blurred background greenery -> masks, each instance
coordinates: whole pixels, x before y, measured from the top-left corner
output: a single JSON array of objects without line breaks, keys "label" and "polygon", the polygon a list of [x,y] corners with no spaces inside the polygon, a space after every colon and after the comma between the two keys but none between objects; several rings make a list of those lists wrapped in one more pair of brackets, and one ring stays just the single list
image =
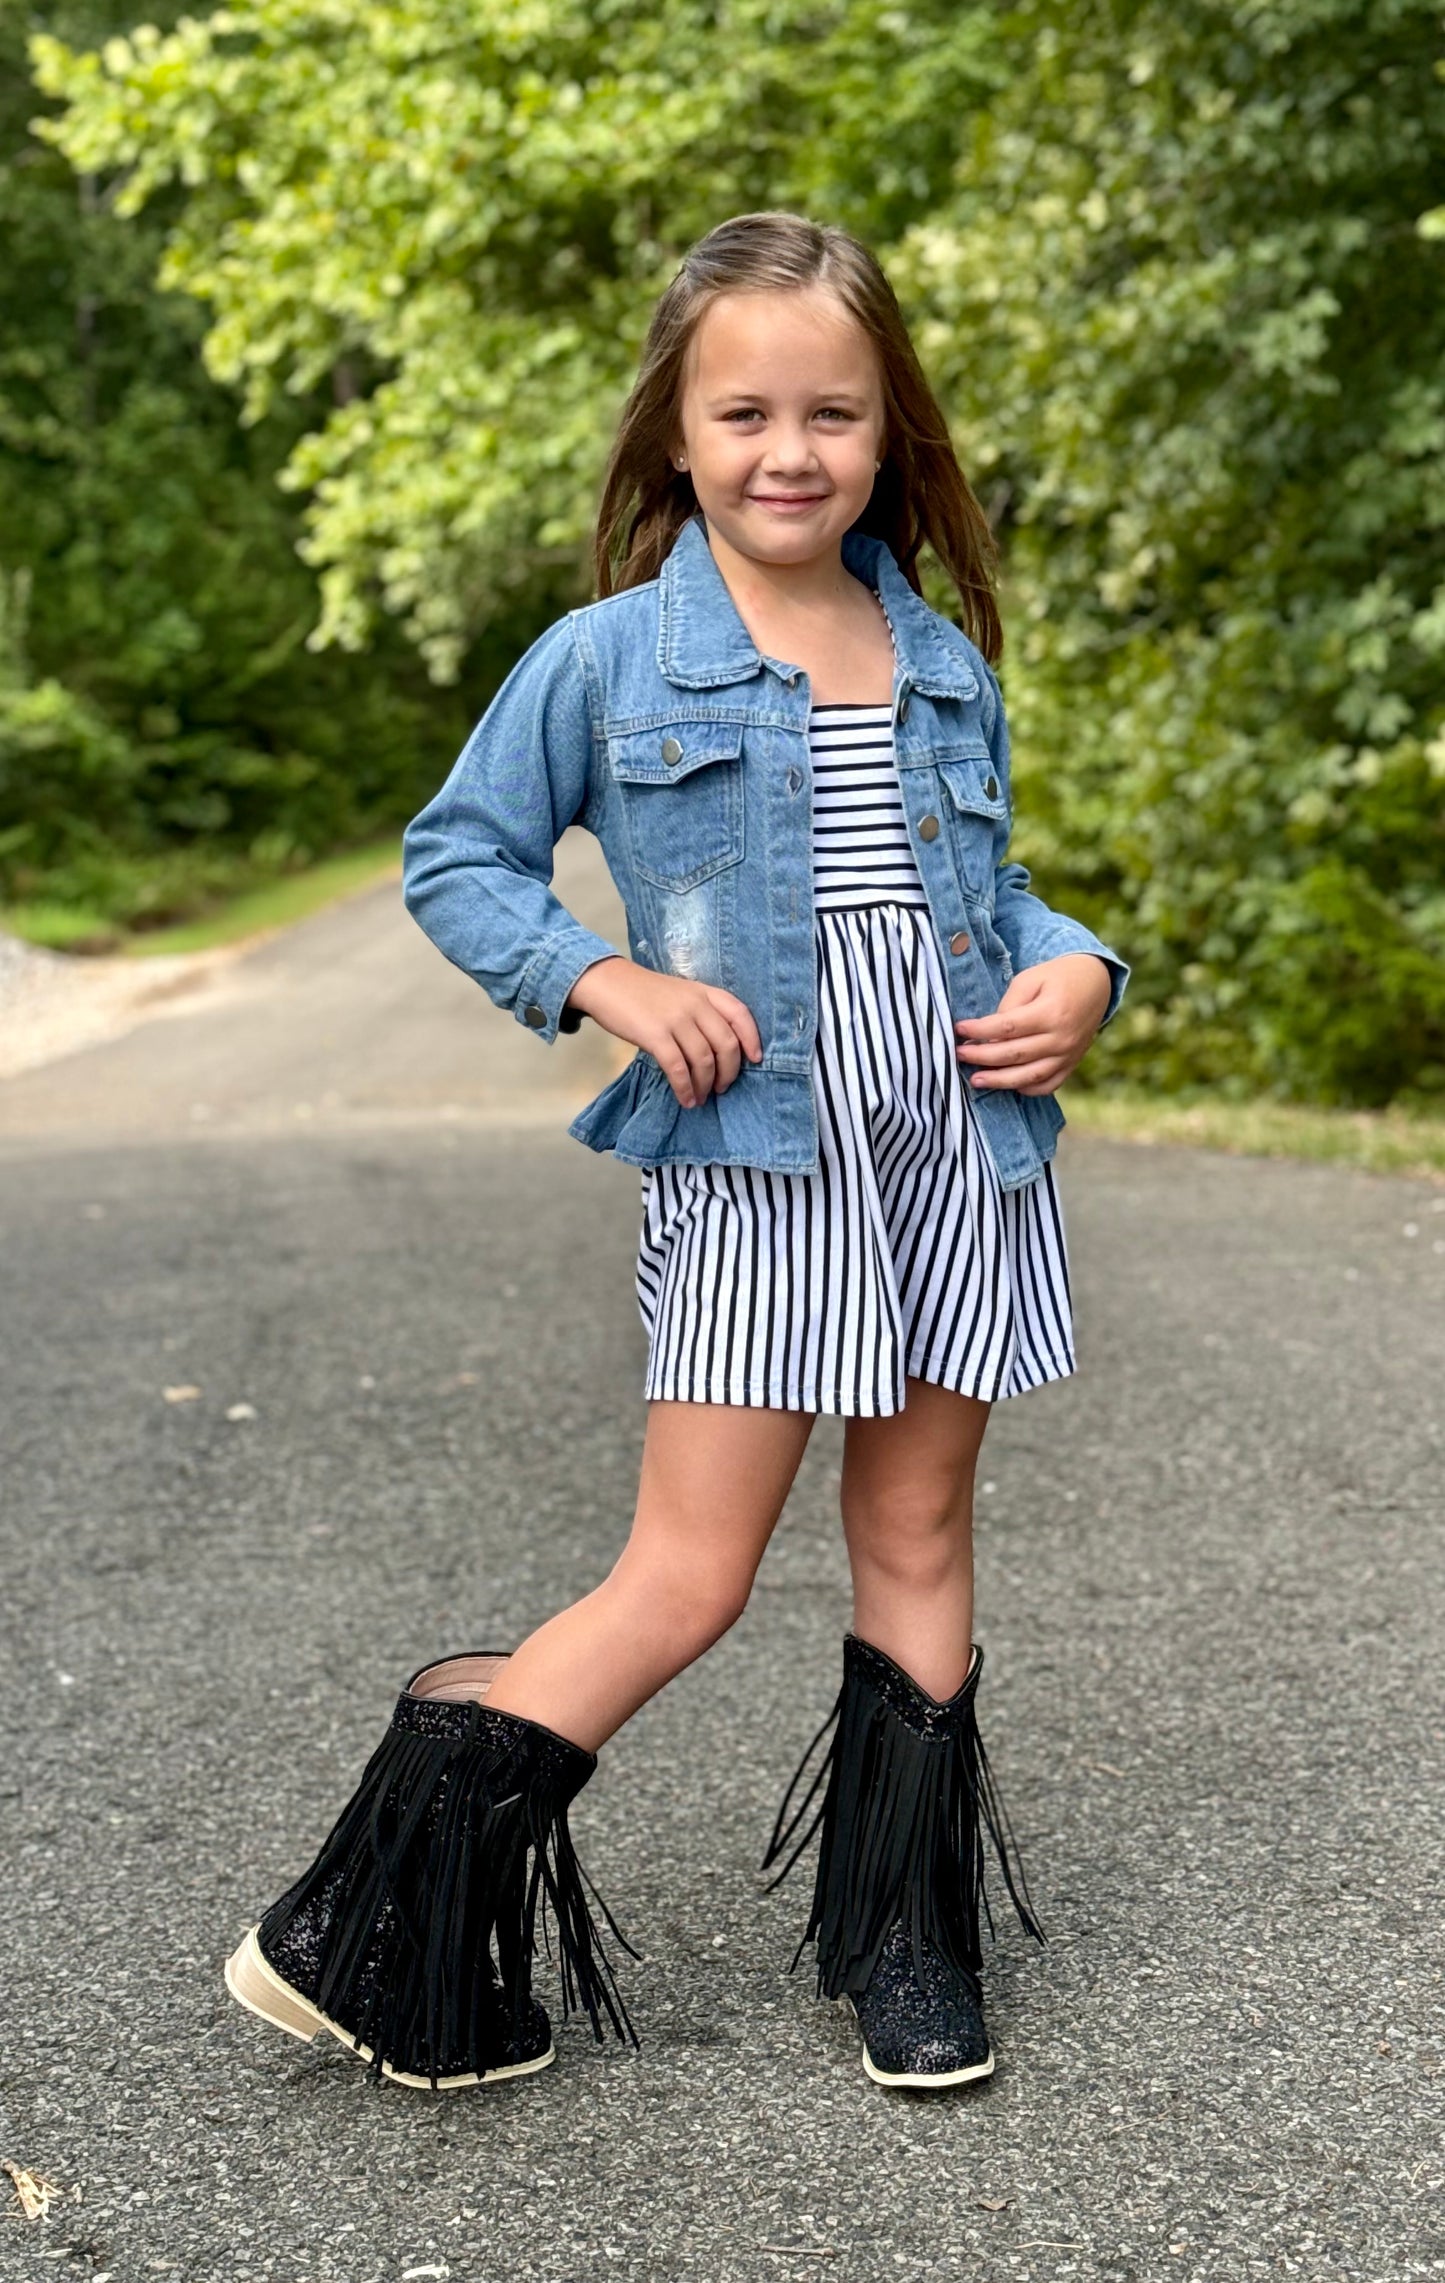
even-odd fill
[{"label": "blurred background greenery", "polygon": [[1098,1075],[1179,1094],[1201,1089],[1325,1104],[1445,1107],[1445,111],[1440,9],[1408,0],[1169,0],[1169,5],[846,0],[256,0],[204,18],[83,1],[4,12],[0,40],[0,895],[7,925],[47,941],[92,943],[178,919],[395,829],[433,785],[508,663],[556,612],[588,596],[587,538],[600,467],[651,303],[689,240],[732,211],[784,204],[860,230],[887,263],[1005,550],[1006,661],[1024,855],[1044,892],[1097,925],[1137,966],[1128,1010],[1101,1041]]}]

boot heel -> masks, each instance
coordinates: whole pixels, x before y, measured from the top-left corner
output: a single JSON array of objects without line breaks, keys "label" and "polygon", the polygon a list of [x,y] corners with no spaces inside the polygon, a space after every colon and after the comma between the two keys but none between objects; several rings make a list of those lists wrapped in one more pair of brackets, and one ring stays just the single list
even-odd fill
[{"label": "boot heel", "polygon": [[302,2041],[311,2042],[324,2025],[321,2014],[277,1975],[260,1952],[256,1930],[252,1929],[225,1965],[225,1981],[230,1994],[244,2007]]}]

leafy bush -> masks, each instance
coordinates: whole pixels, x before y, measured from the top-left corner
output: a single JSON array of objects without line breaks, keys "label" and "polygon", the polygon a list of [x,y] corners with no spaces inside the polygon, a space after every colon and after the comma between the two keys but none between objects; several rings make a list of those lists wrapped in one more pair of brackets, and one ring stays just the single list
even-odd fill
[{"label": "leafy bush", "polygon": [[[551,612],[585,593],[585,536],[610,427],[652,298],[690,237],[739,207],[793,203],[860,228],[888,260],[1008,552],[1008,664],[1026,848],[1045,891],[1092,920],[1137,963],[1131,1002],[1102,1042],[1101,1067],[1156,1086],[1242,1087],[1359,1104],[1438,1092],[1445,1054],[1445,386],[1445,120],[1438,10],[1424,0],[1089,0],[879,11],[864,0],[742,0],[486,9],[458,0],[339,12],[323,0],[243,0],[223,13],[82,50],[48,38],[35,49],[59,148],[164,250],[164,280],[207,308],[206,356],[286,453],[285,481],[308,493],[304,544],[326,597],[320,639],[360,647],[388,611],[443,678],[464,669],[483,687]],[[319,745],[295,730],[293,679],[252,798],[224,757],[184,763],[187,829],[317,831],[340,773],[287,774]],[[185,735],[202,719],[193,665],[215,646],[214,614],[170,647],[160,678],[188,690]]]},{"label": "leafy bush", "polygon": [[965,450],[1007,532],[1015,646],[1007,682],[1024,754],[1023,811],[1044,881],[1127,947],[1139,967],[1128,1010],[1101,1043],[1100,1066],[1161,1085],[1240,1083],[1322,1101],[1378,1103],[1445,1084],[1445,255],[1426,216],[1445,173],[1439,11],[1416,0],[1263,0],[1073,9],[1048,3],[1011,12],[999,94],[962,149],[953,193],[901,246],[894,269],[922,320],[922,343],[956,410]]},{"label": "leafy bush", "polygon": [[[308,650],[320,605],[315,579],[298,559],[299,511],[277,488],[278,469],[313,405],[293,401],[248,430],[201,362],[202,319],[193,301],[155,289],[167,215],[122,222],[94,177],[79,178],[29,131],[39,103],[25,63],[23,20],[13,11],[0,22],[0,228],[7,256],[0,282],[0,902],[45,901],[126,925],[170,918],[266,873],[281,871],[404,819],[449,763],[476,690],[461,699],[435,690],[410,645],[388,626],[364,659]],[[82,4],[49,11],[46,21],[91,38],[114,29],[115,8]]]}]

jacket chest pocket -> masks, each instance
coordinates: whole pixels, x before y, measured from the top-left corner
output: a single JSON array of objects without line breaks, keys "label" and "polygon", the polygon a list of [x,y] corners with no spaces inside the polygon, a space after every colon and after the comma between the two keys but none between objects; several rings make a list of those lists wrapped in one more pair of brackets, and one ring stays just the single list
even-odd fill
[{"label": "jacket chest pocket", "polygon": [[740,860],[743,854],[742,728],[739,724],[686,724],[607,737],[610,772],[619,789],[634,866],[641,878],[669,891],[684,892]]},{"label": "jacket chest pocket", "polygon": [[985,745],[977,751],[952,756],[937,763],[942,808],[965,892],[990,899],[998,852],[1008,837],[1009,804]]}]

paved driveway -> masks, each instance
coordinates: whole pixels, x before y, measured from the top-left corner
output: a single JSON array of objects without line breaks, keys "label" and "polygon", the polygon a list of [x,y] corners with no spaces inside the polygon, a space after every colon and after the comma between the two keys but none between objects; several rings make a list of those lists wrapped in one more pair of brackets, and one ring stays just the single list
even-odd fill
[{"label": "paved driveway", "polygon": [[835,1516],[839,1426],[822,1422],[744,1623],[623,1733],[573,1817],[585,1860],[646,1959],[626,1976],[644,2049],[600,2052],[574,2027],[539,2080],[436,2100],[373,2084],[343,2053],[286,2042],[230,2005],[219,1966],[238,1933],[306,1859],[384,1723],[395,1685],[436,1650],[506,1641],[596,1578],[625,1534],[640,1440],[642,1339],[629,1287],[637,1178],[562,1139],[566,1110],[613,1067],[591,1026],[548,1053],[425,953],[383,890],[268,946],[266,974],[199,1028],[182,1015],[0,1089],[0,1229],[5,1703],[0,2153],[74,2192],[41,2224],[0,2218],[0,2276],[233,2283],[576,2283],[594,2277],[913,2283],[913,2278],[1407,2278],[1442,2273],[1440,1519],[1445,1193],[1328,1170],[1074,1143],[1065,1160],[1085,1370],[1002,1411],[990,1432],[979,1528],[987,1734],[1052,1939],[1040,1957],[1005,1924],[990,1969],[999,2072],[991,2087],[933,2100],[869,2087],[847,2022],[786,1972],[804,1895],[759,1898],[750,1875],[783,1780],[831,1696],[848,1602]]}]

